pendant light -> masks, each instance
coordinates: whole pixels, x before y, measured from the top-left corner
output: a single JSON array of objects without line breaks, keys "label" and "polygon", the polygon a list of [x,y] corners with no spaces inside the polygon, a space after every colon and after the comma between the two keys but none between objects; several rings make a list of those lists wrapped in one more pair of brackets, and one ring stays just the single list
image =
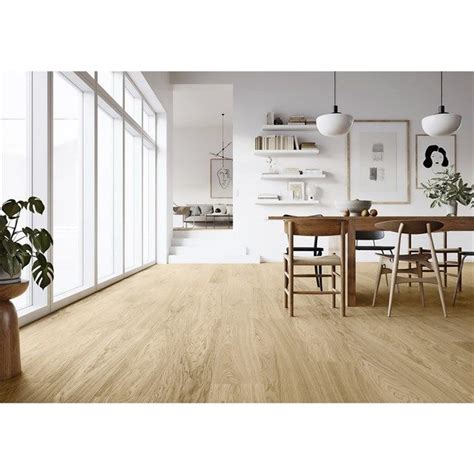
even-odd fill
[{"label": "pendant light", "polygon": [[431,136],[446,136],[457,132],[461,125],[462,121],[462,117],[459,115],[446,112],[445,107],[443,104],[443,74],[441,71],[440,76],[441,96],[440,105],[437,112],[439,113],[422,118],[422,127],[425,133]]},{"label": "pendant light", "polygon": [[338,111],[338,107],[336,104],[336,71],[333,74],[333,88],[334,100],[333,111],[332,113],[319,116],[316,121],[319,132],[323,135],[331,137],[346,135],[351,129],[353,122],[353,116],[346,114],[342,114]]}]

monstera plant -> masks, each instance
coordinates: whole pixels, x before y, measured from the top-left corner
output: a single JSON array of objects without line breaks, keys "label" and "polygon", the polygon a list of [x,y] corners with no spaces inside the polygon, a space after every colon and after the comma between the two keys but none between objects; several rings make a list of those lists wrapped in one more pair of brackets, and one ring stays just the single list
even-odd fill
[{"label": "monstera plant", "polygon": [[52,245],[54,240],[46,229],[34,229],[27,226],[19,228],[19,220],[22,213],[27,212],[42,214],[45,209],[43,202],[37,197],[31,196],[27,201],[10,199],[4,202],[1,208],[4,214],[0,214],[0,273],[7,274],[14,280],[18,279],[22,270],[32,261],[32,275],[35,282],[43,289],[51,283],[54,277],[54,267],[47,259],[45,254]]}]

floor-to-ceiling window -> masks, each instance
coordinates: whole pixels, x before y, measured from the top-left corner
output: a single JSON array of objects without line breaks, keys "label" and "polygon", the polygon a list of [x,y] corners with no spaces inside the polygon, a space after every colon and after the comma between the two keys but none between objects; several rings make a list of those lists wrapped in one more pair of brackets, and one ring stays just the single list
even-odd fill
[{"label": "floor-to-ceiling window", "polygon": [[54,245],[53,250],[55,272],[54,287],[54,299],[60,299],[94,284],[90,269],[93,264],[91,260],[90,236],[93,231],[93,210],[85,205],[93,190],[94,177],[85,170],[94,170],[90,163],[94,161],[94,156],[87,148],[87,142],[93,139],[87,131],[92,129],[87,122],[93,121],[93,111],[87,108],[85,95],[92,92],[85,92],[60,73],[55,73],[53,87],[53,230]]},{"label": "floor-to-ceiling window", "polygon": [[[55,277],[52,291],[44,291],[32,284],[29,291],[15,302],[21,316],[30,321],[156,262],[156,114],[128,74],[119,72],[75,72],[39,73],[0,73],[0,199],[24,199],[32,195],[40,196],[46,206],[46,212],[40,216],[25,216],[24,222],[35,227],[45,227],[53,234],[54,244],[49,256],[55,266]],[[28,267],[24,272],[24,277],[31,279]]]},{"label": "floor-to-ceiling window", "polygon": [[142,265],[142,211],[143,207],[142,194],[143,171],[142,162],[142,138],[133,130],[126,129],[125,134],[125,270],[130,270]]},{"label": "floor-to-ceiling window", "polygon": [[[31,74],[19,72],[20,73],[0,73],[0,194],[1,204],[8,199],[24,200],[30,196],[32,191],[31,166]],[[15,300],[16,307],[21,310],[31,305],[31,287],[27,292]],[[31,215],[23,214],[18,223],[18,228],[27,225],[31,225]],[[23,278],[29,278],[29,267],[23,271]]]},{"label": "floor-to-ceiling window", "polygon": [[123,273],[123,155],[122,151],[123,145],[123,121],[116,113],[102,105],[98,110],[98,145],[97,168],[97,191],[98,195],[97,204],[98,217],[97,222],[97,247],[98,281],[102,282]]}]

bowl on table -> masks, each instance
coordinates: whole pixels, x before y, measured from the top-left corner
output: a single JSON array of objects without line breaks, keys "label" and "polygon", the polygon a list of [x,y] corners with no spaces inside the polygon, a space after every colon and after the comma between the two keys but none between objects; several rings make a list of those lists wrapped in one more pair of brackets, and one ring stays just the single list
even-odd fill
[{"label": "bowl on table", "polygon": [[363,210],[369,210],[373,202],[369,200],[362,200],[357,199],[353,200],[335,201],[335,208],[342,213],[343,212],[349,209],[350,215],[355,216],[359,216]]}]

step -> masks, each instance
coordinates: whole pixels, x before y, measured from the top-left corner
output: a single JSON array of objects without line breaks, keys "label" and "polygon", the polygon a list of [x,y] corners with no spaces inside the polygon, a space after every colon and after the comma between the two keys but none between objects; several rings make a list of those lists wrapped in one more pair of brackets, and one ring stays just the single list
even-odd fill
[{"label": "step", "polygon": [[211,263],[220,264],[256,264],[260,263],[260,257],[256,255],[250,254],[252,255],[245,255],[225,256],[221,255],[207,256],[196,255],[192,256],[176,255],[169,255],[168,260],[168,264],[213,264]]},{"label": "step", "polygon": [[191,231],[173,231],[173,239],[182,239],[205,240],[218,240],[237,239],[233,230],[209,230]]},{"label": "step", "polygon": [[245,246],[231,246],[217,247],[214,245],[212,246],[172,246],[170,249],[170,255],[181,255],[192,256],[196,255],[205,256],[213,256],[218,255],[225,256],[246,255],[247,253]]},{"label": "step", "polygon": [[177,238],[173,237],[171,242],[171,246],[176,246],[199,247],[213,247],[217,246],[220,247],[231,246],[235,247],[240,245],[239,241],[235,238],[217,239],[210,239],[206,238],[204,239],[182,238]]}]

